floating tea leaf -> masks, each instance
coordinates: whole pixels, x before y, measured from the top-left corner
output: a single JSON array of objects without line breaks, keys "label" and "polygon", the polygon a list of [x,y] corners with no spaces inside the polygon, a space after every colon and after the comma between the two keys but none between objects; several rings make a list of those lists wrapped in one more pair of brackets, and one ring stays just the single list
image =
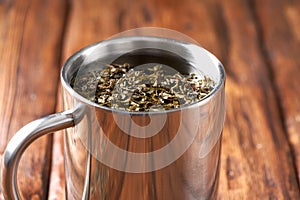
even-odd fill
[{"label": "floating tea leaf", "polygon": [[140,111],[153,111],[174,109],[200,101],[202,99],[212,91],[215,84],[209,77],[205,76],[202,77],[194,73],[183,75],[178,72],[167,70],[166,65],[158,64],[144,68],[135,67],[127,63],[123,64],[113,64],[107,65],[104,69],[97,71],[89,72],[85,74],[81,74],[72,79],[71,84],[74,90],[87,99],[100,105],[117,109],[137,112]]}]

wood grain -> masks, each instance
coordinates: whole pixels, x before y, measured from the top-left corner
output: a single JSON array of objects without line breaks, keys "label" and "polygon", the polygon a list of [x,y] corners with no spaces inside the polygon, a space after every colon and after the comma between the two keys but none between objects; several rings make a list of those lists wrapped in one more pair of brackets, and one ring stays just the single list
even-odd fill
[{"label": "wood grain", "polygon": [[[219,191],[219,199],[300,199],[300,161],[300,105],[299,101],[300,65],[300,2],[295,0],[285,1],[253,1],[235,0],[229,1],[207,0],[188,0],[184,1],[172,0],[133,1],[127,0],[96,1],[92,0],[81,1],[75,0],[64,1],[54,0],[34,0],[28,1],[16,0],[14,1],[0,1],[0,114],[1,133],[0,138],[0,160],[8,141],[19,128],[30,121],[55,110],[56,98],[60,98],[57,92],[59,65],[76,51],[87,45],[107,38],[121,31],[133,28],[147,26],[159,26],[176,30],[189,35],[217,56],[225,66],[227,74],[226,90],[227,104],[227,114],[223,134]],[[64,197],[62,162],[61,136],[56,136],[52,159],[58,159],[53,161],[51,179],[49,184],[51,148],[51,138],[44,138],[34,143],[21,162],[19,177],[21,190],[26,199],[45,199],[49,192],[49,199],[60,199]]]},{"label": "wood grain", "polygon": [[[228,73],[227,92],[227,121],[224,132],[222,163],[222,169],[227,171],[221,177],[221,197],[233,199],[238,199],[243,198],[250,199],[254,198],[263,199],[267,198],[288,199],[295,199],[299,198],[299,189],[291,155],[291,151],[285,134],[278,107],[279,102],[276,98],[275,91],[272,85],[272,78],[268,66],[262,53],[257,27],[252,8],[246,1],[235,0],[231,1],[222,2],[222,7],[228,33],[229,47],[228,62],[226,68]],[[223,195],[227,193],[228,197]]]},{"label": "wood grain", "polygon": [[[2,156],[5,147],[10,138],[24,125],[32,120],[55,111],[55,100],[58,81],[59,68],[60,48],[63,25],[64,12],[63,1],[20,1],[2,1],[0,5],[0,67],[0,120],[1,126],[0,151]],[[30,146],[22,158],[20,164],[18,175],[18,181],[21,192],[24,199],[46,199],[48,192],[49,176],[50,170],[52,141],[51,137],[43,137]]]},{"label": "wood grain", "polygon": [[300,93],[299,87],[300,67],[300,29],[299,25],[300,9],[300,1],[282,1],[276,4],[272,4],[271,1],[264,1],[263,3],[257,2],[255,3],[255,7],[259,29],[261,33],[261,37],[263,52],[262,52],[269,66],[277,96],[276,97],[279,103],[278,105],[281,110],[281,118],[292,151],[289,156],[291,156],[294,160],[293,166],[298,175],[298,186],[300,189],[300,136],[299,132],[300,128],[300,103],[299,99]]}]

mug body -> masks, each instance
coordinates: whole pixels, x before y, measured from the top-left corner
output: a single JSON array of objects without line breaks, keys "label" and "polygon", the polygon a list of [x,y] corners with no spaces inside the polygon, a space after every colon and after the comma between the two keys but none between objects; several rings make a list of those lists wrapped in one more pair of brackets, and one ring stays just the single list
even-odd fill
[{"label": "mug body", "polygon": [[[223,66],[213,55],[197,45],[160,37],[122,37],[104,41],[93,45],[81,50],[66,61],[62,70],[61,77],[63,88],[63,104],[65,110],[80,109],[81,116],[74,127],[65,130],[64,145],[66,190],[66,199],[155,199],[159,200],[172,199],[215,199],[217,192],[220,162],[221,139],[225,113],[225,74]],[[71,83],[78,74],[84,73],[97,69],[100,64],[116,62],[131,62],[138,65],[157,61],[156,59],[165,63],[181,73],[189,73],[193,67],[200,70],[213,79],[216,84],[212,92],[199,102],[175,109],[149,112],[132,112],[104,107],[87,100],[72,89]],[[179,58],[179,62],[173,62],[174,56]],[[141,60],[136,60],[136,55],[143,56]]]}]

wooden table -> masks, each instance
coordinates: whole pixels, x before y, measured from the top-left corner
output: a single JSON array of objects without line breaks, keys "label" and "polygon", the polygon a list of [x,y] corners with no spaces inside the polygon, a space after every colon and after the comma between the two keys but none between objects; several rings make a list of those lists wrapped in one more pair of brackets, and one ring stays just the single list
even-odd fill
[{"label": "wooden table", "polygon": [[[158,0],[154,1],[106,0],[19,0],[11,1],[0,1],[0,157],[2,162],[4,150],[8,142],[18,129],[32,120],[60,110],[59,74],[62,63],[74,52],[85,46],[127,29],[146,26],[158,26],[174,29],[190,36],[216,55],[224,64],[227,74],[226,90],[227,104],[227,113],[223,136],[219,193],[219,199],[300,199],[300,26],[300,0],[287,1],[283,0],[232,0],[228,1],[206,0]],[[59,131],[52,136],[45,136],[32,144],[22,158],[19,169],[19,186],[25,199],[64,199],[64,184],[62,135]],[[0,188],[0,199],[3,199]]]}]

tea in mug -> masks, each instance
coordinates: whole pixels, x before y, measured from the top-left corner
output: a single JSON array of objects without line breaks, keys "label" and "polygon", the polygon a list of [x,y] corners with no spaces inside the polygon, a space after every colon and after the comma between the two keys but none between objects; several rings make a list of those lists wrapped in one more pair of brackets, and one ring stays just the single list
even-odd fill
[{"label": "tea in mug", "polygon": [[[93,102],[100,105],[115,109],[137,112],[157,111],[174,109],[192,104],[201,100],[213,90],[215,83],[208,76],[204,75],[198,70],[194,69],[190,64],[180,58],[173,55],[171,56],[161,50],[152,51],[145,49],[134,53],[126,54],[122,56],[114,62],[109,64],[99,64],[99,69],[78,74],[72,80],[71,85],[75,91],[84,97]],[[186,71],[180,72],[183,69],[189,69],[190,71]]]}]

